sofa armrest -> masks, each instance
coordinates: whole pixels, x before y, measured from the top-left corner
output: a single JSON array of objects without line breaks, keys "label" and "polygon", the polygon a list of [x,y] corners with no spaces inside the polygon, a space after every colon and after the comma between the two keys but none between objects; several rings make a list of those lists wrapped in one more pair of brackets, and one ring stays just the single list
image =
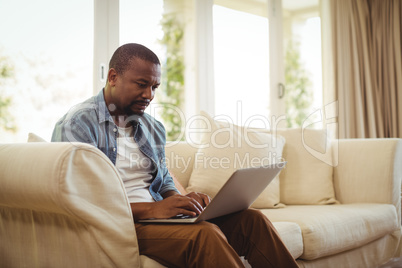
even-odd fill
[{"label": "sofa armrest", "polygon": [[39,267],[76,267],[88,265],[95,267],[140,267],[140,261],[134,222],[123,184],[116,169],[110,161],[100,150],[87,144],[69,143],[28,143],[24,144],[0,144],[0,236],[2,240],[0,247],[0,266],[22,266],[35,263]]},{"label": "sofa armrest", "polygon": [[395,205],[400,221],[401,205],[401,200],[402,156],[402,139],[346,139],[344,140],[338,140],[338,157],[338,164],[334,169],[334,183],[336,198],[342,203],[385,203]]}]

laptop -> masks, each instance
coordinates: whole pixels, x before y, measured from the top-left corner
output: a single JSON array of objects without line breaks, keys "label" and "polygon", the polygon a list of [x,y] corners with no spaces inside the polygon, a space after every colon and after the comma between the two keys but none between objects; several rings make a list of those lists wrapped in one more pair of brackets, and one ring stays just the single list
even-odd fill
[{"label": "laptop", "polygon": [[251,205],[268,185],[279,173],[286,164],[286,161],[273,164],[254,168],[248,168],[236,170],[222,187],[204,210],[197,217],[192,217],[179,215],[175,217],[166,219],[153,219],[139,220],[139,222],[146,223],[196,223],[244,210],[249,208]]}]

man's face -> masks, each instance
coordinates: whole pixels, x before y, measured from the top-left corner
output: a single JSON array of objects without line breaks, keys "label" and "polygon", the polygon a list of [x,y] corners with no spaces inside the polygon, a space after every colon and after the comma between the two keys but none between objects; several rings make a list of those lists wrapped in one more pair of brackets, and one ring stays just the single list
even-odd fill
[{"label": "man's face", "polygon": [[151,62],[136,58],[132,59],[129,68],[121,74],[117,74],[113,68],[109,72],[109,83],[111,87],[110,94],[110,104],[116,105],[112,109],[109,105],[109,109],[113,114],[130,116],[135,114],[138,115],[142,115],[147,107],[153,99],[156,89],[160,85],[161,71],[160,65]]}]

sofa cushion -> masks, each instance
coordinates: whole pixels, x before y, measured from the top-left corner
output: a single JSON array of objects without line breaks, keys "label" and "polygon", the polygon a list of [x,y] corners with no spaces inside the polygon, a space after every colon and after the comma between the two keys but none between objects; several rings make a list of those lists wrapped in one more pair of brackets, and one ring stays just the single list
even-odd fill
[{"label": "sofa cushion", "polygon": [[283,151],[283,156],[288,163],[286,167],[280,174],[280,198],[281,202],[287,205],[333,204],[338,203],[335,198],[333,179],[332,152],[327,135],[326,130],[304,129],[288,129],[286,130],[278,130],[277,133],[286,139],[286,144]]},{"label": "sofa cushion", "polygon": [[359,247],[393,232],[399,228],[395,206],[388,204],[376,204],[362,203],[360,204],[333,205],[329,206],[319,205],[297,206],[287,206],[281,210],[267,209],[261,210],[272,222],[279,221],[287,221],[297,223],[301,228],[304,244],[304,251],[300,258],[310,260],[331,255]]},{"label": "sofa cushion", "polygon": [[156,261],[152,259],[147,256],[143,255],[140,255],[141,267],[152,268],[162,268],[166,267]]},{"label": "sofa cushion", "polygon": [[[187,191],[203,192],[213,198],[219,190],[236,169],[265,165],[276,162],[282,157],[282,151],[285,141],[283,137],[269,134],[252,130],[222,121],[216,121],[205,113],[200,114],[205,122],[205,129],[209,130],[204,132],[200,143],[196,145],[199,148],[195,156],[194,164]],[[253,204],[252,207],[257,208],[268,208],[281,207],[279,195],[279,178],[277,176],[262,193]]]},{"label": "sofa cushion", "polygon": [[186,188],[193,169],[194,157],[197,151],[197,148],[189,143],[183,141],[179,142],[167,142],[165,149],[166,160],[166,164],[172,176],[176,177],[183,187]]},{"label": "sofa cushion", "polygon": [[33,133],[29,133],[28,136],[28,140],[26,141],[31,142],[46,142],[46,140],[39,136]]},{"label": "sofa cushion", "polygon": [[299,225],[293,222],[273,222],[273,224],[275,228],[278,232],[282,240],[294,259],[296,259],[302,255],[303,251],[303,241],[302,236],[301,229]]}]

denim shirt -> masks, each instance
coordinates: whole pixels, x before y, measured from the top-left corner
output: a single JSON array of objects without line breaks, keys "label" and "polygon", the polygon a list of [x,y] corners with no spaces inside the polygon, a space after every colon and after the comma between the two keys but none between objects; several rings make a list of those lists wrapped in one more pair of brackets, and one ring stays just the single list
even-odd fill
[{"label": "denim shirt", "polygon": [[[73,107],[57,122],[53,131],[52,142],[81,142],[90,144],[98,148],[116,165],[118,129],[106,105],[104,97],[103,90],[101,90],[98,95],[92,97],[84,102]],[[167,192],[172,190],[177,192],[174,182],[167,169],[165,159],[165,151],[164,147],[166,142],[164,125],[148,114],[144,114],[141,116],[137,115],[131,116],[127,119],[133,121],[134,135],[134,139],[143,153],[152,160],[153,165],[151,169],[152,171],[153,180],[149,188],[149,190],[154,200],[159,201],[163,199],[162,195]]]}]

